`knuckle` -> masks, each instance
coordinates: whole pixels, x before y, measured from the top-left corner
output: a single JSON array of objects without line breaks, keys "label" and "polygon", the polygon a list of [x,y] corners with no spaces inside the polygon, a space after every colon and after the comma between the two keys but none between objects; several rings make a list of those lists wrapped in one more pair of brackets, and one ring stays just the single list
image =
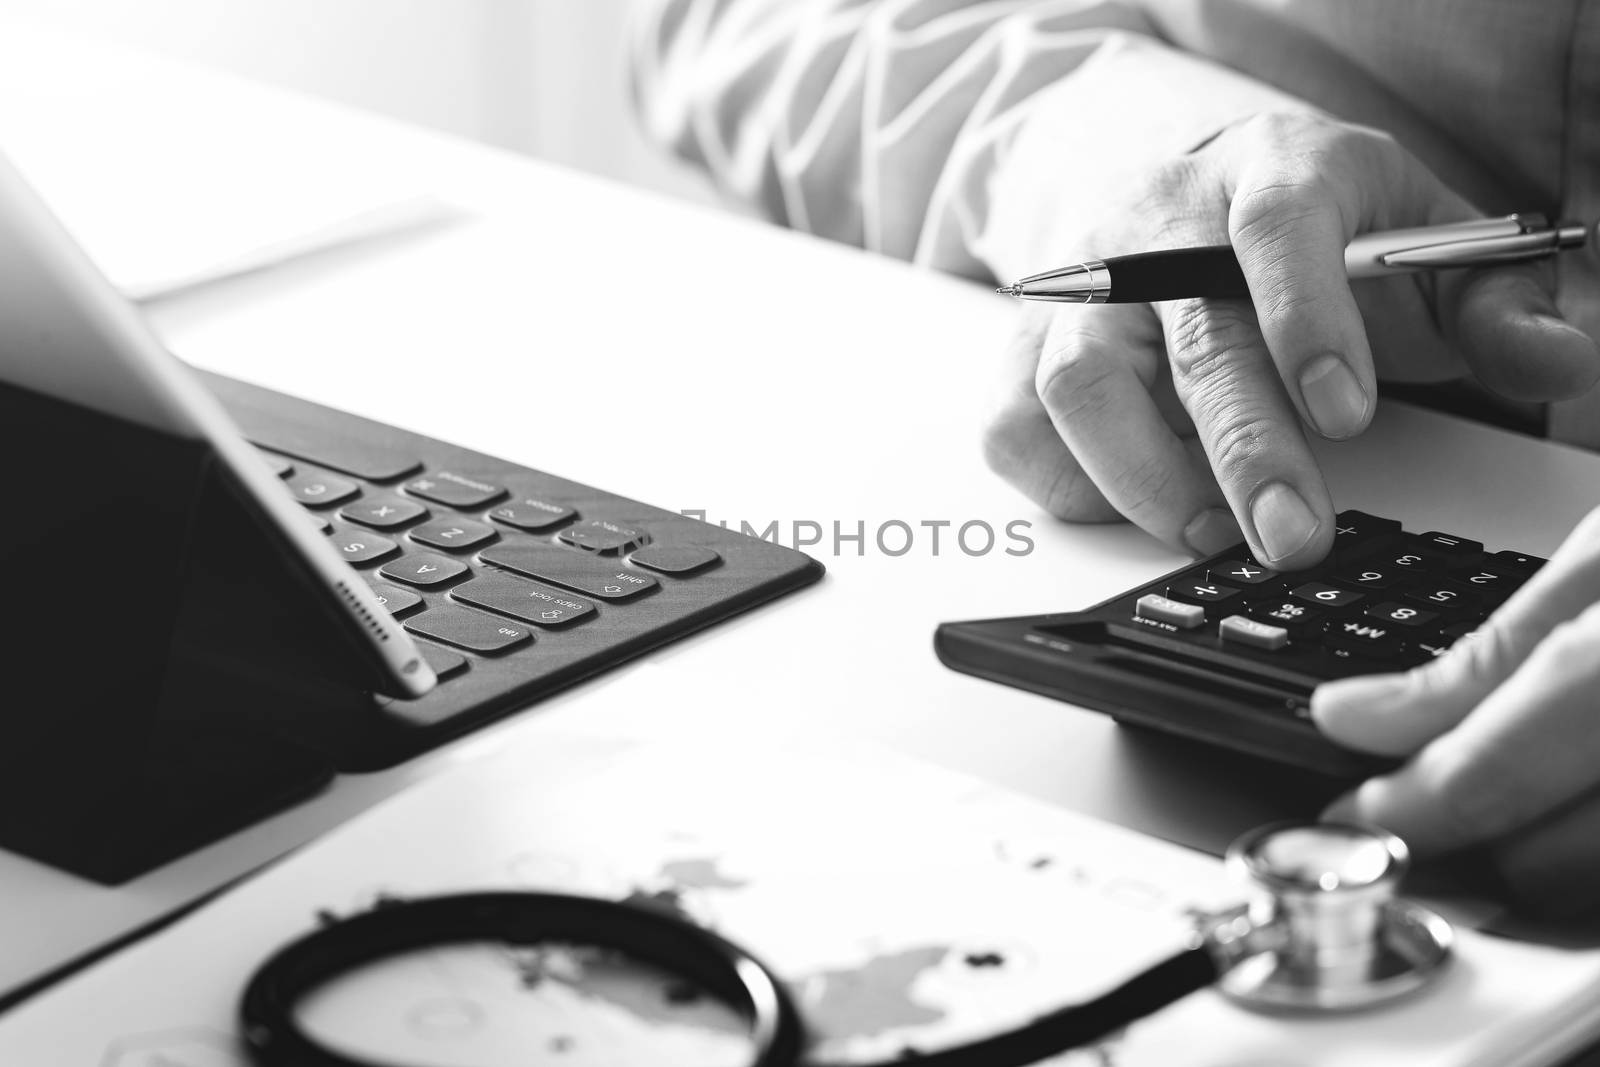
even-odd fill
[{"label": "knuckle", "polygon": [[1254,324],[1245,312],[1227,305],[1196,301],[1183,301],[1176,305],[1169,318],[1170,355],[1175,381],[1192,383],[1208,381],[1233,374],[1234,357],[1256,343]]},{"label": "knuckle", "polygon": [[1293,172],[1280,175],[1237,191],[1229,209],[1229,231],[1234,244],[1242,253],[1287,258],[1302,250],[1294,246],[1295,237],[1308,221],[1327,210],[1333,198],[1325,180],[1315,168],[1296,168]]},{"label": "knuckle", "polygon": [[1096,409],[1107,403],[1118,368],[1114,358],[1098,347],[1069,344],[1048,353],[1040,362],[1034,385],[1037,397],[1054,418],[1070,421],[1088,410]]},{"label": "knuckle", "polygon": [[1272,420],[1235,404],[1222,418],[1214,422],[1208,449],[1214,468],[1221,473],[1246,469],[1256,463],[1262,456],[1270,453],[1274,435]]}]

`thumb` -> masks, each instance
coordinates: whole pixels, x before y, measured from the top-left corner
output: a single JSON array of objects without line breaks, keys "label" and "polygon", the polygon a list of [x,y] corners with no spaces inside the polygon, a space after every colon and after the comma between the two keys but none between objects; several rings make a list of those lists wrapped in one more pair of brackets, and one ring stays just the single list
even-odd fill
[{"label": "thumb", "polygon": [[1600,381],[1600,349],[1585,332],[1565,320],[1554,300],[1554,264],[1545,262],[1473,270],[1459,277],[1440,280],[1440,322],[1446,337],[1459,348],[1480,383],[1510,400],[1549,401],[1579,396]]}]

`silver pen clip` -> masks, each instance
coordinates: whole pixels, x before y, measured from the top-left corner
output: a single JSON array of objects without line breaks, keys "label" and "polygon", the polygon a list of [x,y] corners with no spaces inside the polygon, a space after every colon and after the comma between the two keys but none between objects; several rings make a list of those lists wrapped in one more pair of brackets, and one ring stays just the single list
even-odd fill
[{"label": "silver pen clip", "polygon": [[1560,222],[1553,225],[1541,215],[1525,214],[1461,224],[1453,232],[1435,233],[1426,244],[1384,252],[1375,258],[1382,267],[1402,270],[1439,269],[1517,263],[1545,258],[1565,249],[1583,247],[1587,238],[1587,227],[1573,222]]}]

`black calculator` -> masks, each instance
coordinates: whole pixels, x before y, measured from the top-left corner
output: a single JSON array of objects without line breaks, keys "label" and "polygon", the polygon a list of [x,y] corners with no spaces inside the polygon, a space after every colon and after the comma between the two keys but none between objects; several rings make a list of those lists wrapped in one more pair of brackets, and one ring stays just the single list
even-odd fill
[{"label": "black calculator", "polygon": [[1481,542],[1451,532],[1406,532],[1399,521],[1353,510],[1339,513],[1334,547],[1324,562],[1308,570],[1280,573],[1261,564],[1242,543],[1080,612],[947,623],[937,629],[935,646],[942,663],[957,670],[1104,712],[1122,722],[1153,728],[1326,775],[1352,778],[1379,770],[1393,762],[1344,749],[1323,738],[1310,719],[1310,694],[1319,683],[1353,675],[1397,671],[1421,665],[1467,637],[1546,560],[1514,550],[1487,551]]}]

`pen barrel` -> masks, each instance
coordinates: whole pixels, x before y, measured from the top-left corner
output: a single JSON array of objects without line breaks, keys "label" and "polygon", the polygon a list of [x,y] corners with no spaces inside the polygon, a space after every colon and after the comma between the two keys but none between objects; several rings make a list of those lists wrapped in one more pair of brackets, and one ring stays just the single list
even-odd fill
[{"label": "pen barrel", "polygon": [[1189,298],[1248,298],[1250,294],[1241,268],[1232,248],[1224,245],[1158,251],[1108,258],[1105,263],[1112,279],[1107,303],[1144,303]]}]

